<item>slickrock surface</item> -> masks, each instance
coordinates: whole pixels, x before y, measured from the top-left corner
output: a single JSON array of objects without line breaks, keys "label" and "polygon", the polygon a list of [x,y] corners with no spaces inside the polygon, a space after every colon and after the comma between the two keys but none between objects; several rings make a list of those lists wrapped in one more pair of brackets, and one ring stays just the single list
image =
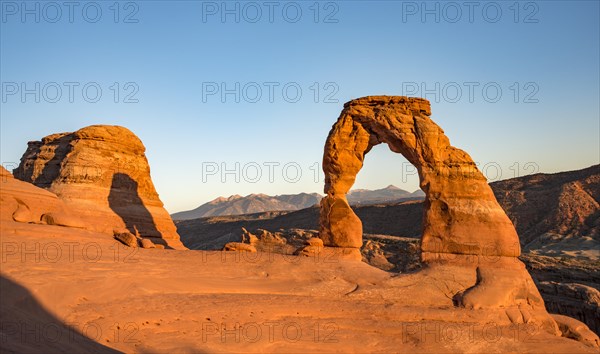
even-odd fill
[{"label": "slickrock surface", "polygon": [[451,294],[476,281],[476,275],[451,265],[428,268],[421,272],[399,276],[379,270],[362,262],[346,261],[331,257],[303,257],[266,253],[144,249],[126,247],[108,235],[79,229],[11,222],[10,228],[2,228],[3,260],[0,275],[2,331],[0,341],[1,352],[21,352],[34,353],[66,352],[187,353],[210,352],[296,352],[309,353],[354,352],[494,353],[507,352],[532,353],[549,352],[572,353],[597,353],[597,349],[575,340],[548,333],[543,325],[517,311],[511,311],[511,318],[497,308],[475,310],[454,306]]},{"label": "slickrock surface", "polygon": [[14,179],[12,175],[5,168],[0,166],[0,222],[5,223],[18,222],[25,223],[46,224],[62,226],[82,228],[85,226],[82,221],[72,213],[56,195],[46,190],[37,187],[31,184]]},{"label": "slickrock surface", "polygon": [[39,141],[30,142],[18,168],[14,172],[15,177],[55,193],[65,204],[85,221],[90,230],[112,234],[114,229],[126,228],[135,235],[151,239],[154,243],[165,244],[173,248],[183,248],[175,227],[169,215],[164,208],[155,189],[150,176],[150,169],[145,154],[145,148],[139,138],[126,128],[117,126],[94,125],[79,130],[73,133],[63,133],[50,135]]}]

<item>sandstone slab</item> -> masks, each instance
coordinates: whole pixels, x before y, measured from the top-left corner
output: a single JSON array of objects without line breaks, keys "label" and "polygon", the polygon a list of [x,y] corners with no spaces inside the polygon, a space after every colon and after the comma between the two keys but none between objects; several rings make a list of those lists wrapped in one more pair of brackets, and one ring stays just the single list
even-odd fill
[{"label": "sandstone slab", "polygon": [[225,251],[231,251],[248,252],[255,253],[257,252],[256,248],[252,245],[239,242],[230,242],[225,245],[223,249]]},{"label": "sandstone slab", "polygon": [[0,219],[3,223],[8,222],[13,222],[41,224],[45,224],[79,228],[83,227],[83,223],[55,194],[26,182],[15,179],[7,170],[0,166],[0,201],[2,206],[0,209]]},{"label": "sandstone slab", "polygon": [[154,244],[150,239],[144,238],[140,240],[141,247],[145,249],[156,248]]},{"label": "sandstone slab", "polygon": [[129,232],[125,232],[121,233],[117,233],[114,235],[115,239],[116,239],[125,245],[129,247],[136,248],[138,247],[138,240],[134,235]]},{"label": "sandstone slab", "polygon": [[577,320],[567,316],[555,314],[552,314],[552,316],[557,323],[561,332],[563,336],[569,338],[582,342],[587,345],[594,348],[600,348],[600,338],[593,332],[583,323]]}]

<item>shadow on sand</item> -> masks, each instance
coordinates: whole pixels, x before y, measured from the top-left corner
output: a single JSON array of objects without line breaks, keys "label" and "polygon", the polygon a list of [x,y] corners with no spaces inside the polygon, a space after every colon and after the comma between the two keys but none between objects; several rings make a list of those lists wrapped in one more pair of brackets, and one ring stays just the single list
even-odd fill
[{"label": "shadow on sand", "polygon": [[0,276],[0,352],[8,353],[121,353],[121,352],[105,346],[83,335],[79,330],[83,328],[94,328],[89,332],[100,338],[105,338],[95,330],[99,329],[109,331],[98,326],[84,326],[87,324],[79,324],[67,325],[46,310],[35,298],[29,290],[4,276]]}]

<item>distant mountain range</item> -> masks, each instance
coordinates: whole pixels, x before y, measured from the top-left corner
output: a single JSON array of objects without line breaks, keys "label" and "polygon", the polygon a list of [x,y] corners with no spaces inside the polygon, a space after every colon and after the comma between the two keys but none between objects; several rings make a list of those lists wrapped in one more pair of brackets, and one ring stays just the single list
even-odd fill
[{"label": "distant mountain range", "polygon": [[[175,213],[171,215],[174,220],[186,220],[204,217],[236,215],[248,214],[272,211],[293,211],[307,208],[318,204],[323,197],[316,193],[301,193],[298,194],[271,196],[263,194],[251,194],[247,196],[233,195],[229,197],[219,197],[192,210]],[[349,203],[353,205],[369,205],[383,203],[388,203],[414,199],[422,199],[425,195],[420,189],[412,193],[391,185],[385,188],[376,190],[358,189],[350,191],[347,196]]]},{"label": "distant mountain range", "polygon": [[185,220],[213,216],[236,215],[247,214],[270,211],[286,211],[303,209],[318,204],[322,197],[316,193],[308,194],[304,192],[299,194],[272,196],[261,194],[251,194],[247,196],[233,195],[227,198],[223,197],[219,197],[192,210],[175,213],[171,215],[174,220]]},{"label": "distant mountain range", "polygon": [[419,189],[412,193],[392,185],[389,185],[388,187],[376,190],[360,189],[351,190],[347,195],[348,202],[352,205],[369,205],[383,203],[390,203],[397,202],[408,199],[422,199],[425,195],[423,191]]},{"label": "distant mountain range", "polygon": [[[495,182],[490,184],[498,201],[514,224],[520,237],[522,246],[528,245],[544,235],[558,235],[589,239],[600,241],[600,164],[581,170],[550,174],[537,174]],[[205,249],[206,242],[214,242],[223,236],[232,237],[227,242],[238,240],[241,226],[253,231],[259,228],[274,230],[281,228],[318,229],[319,215],[318,207],[294,211],[270,212],[239,216],[224,216],[194,220],[183,220],[175,222],[182,240],[189,248]],[[410,200],[401,202],[381,203],[374,205],[357,205],[354,210],[363,223],[363,228],[365,233],[419,238],[422,232],[423,206],[421,200]]]}]

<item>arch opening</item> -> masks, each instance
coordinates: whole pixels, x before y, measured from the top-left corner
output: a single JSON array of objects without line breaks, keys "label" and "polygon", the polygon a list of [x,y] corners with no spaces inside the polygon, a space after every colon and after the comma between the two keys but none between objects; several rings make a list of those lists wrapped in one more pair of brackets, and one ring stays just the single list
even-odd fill
[{"label": "arch opening", "polygon": [[[362,169],[358,172],[355,182],[347,196],[348,203],[361,221],[363,229],[363,248],[367,239],[373,240],[369,235],[375,235],[374,241],[378,239],[376,235],[387,235],[399,237],[405,237],[417,240],[421,239],[424,194],[419,185],[419,180],[416,168],[401,155],[391,151],[385,142],[374,147],[365,158]],[[384,173],[380,167],[386,168]]]}]

